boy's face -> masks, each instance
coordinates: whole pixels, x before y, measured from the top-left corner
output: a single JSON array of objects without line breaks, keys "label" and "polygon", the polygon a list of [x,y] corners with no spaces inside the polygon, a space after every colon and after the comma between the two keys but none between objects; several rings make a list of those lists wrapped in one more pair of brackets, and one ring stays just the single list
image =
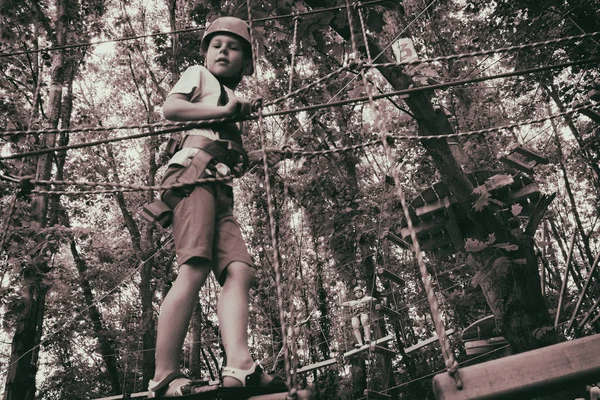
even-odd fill
[{"label": "boy's face", "polygon": [[244,47],[243,42],[236,37],[224,34],[217,34],[210,39],[206,54],[206,67],[215,77],[232,78],[239,77],[246,63],[246,57],[244,57]]}]

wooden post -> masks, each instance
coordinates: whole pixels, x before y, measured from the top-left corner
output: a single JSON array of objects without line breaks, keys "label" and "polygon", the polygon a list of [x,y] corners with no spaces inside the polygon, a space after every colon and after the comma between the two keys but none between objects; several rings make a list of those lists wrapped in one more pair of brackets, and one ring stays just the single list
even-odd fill
[{"label": "wooden post", "polygon": [[574,248],[574,245],[577,234],[577,232],[575,232],[572,237],[569,249],[565,273],[559,297],[559,302],[557,308],[555,322],[554,326],[556,327],[558,325],[563,299],[566,288],[571,261]]}]

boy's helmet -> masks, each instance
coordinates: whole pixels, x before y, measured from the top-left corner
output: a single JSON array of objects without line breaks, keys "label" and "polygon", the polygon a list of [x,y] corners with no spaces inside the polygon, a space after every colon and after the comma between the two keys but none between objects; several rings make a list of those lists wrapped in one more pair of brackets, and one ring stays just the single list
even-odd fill
[{"label": "boy's helmet", "polygon": [[252,44],[249,25],[244,21],[235,17],[225,16],[227,17],[221,17],[212,22],[207,29],[206,29],[201,42],[201,49],[203,53],[206,53],[211,37],[219,33],[224,33],[233,35],[244,41],[250,51],[249,57],[251,66],[244,72],[248,75],[252,75],[254,71],[253,66]]},{"label": "boy's helmet", "polygon": [[355,294],[358,290],[359,291],[363,292],[363,290],[360,286],[356,286],[353,291]]}]

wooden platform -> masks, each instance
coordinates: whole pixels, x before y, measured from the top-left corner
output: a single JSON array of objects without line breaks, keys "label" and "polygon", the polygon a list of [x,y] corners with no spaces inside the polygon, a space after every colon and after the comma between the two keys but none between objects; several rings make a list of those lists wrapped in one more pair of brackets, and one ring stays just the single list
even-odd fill
[{"label": "wooden platform", "polygon": [[[473,224],[459,205],[456,199],[443,182],[438,182],[424,190],[409,203],[409,212],[415,230],[423,251],[434,251],[446,254],[452,254],[464,245],[464,238],[470,236],[474,228]],[[524,174],[518,174],[513,177],[503,171],[481,170],[466,175],[475,188],[484,184],[493,197],[506,205],[504,212],[510,212],[510,205],[519,204],[522,208],[520,216],[528,216],[533,210],[541,194],[538,186],[531,178]],[[400,245],[404,243],[409,246],[412,241],[406,220],[403,219],[400,223],[390,229],[389,239]]]},{"label": "wooden platform", "polygon": [[[388,342],[393,339],[392,334],[371,343],[371,345],[365,345],[358,349],[351,350],[343,354],[344,357],[349,357],[365,351],[369,350],[371,346],[376,346]],[[338,358],[332,358],[320,362],[308,365],[298,369],[295,373],[305,373],[320,368],[338,363]],[[407,354],[437,341],[438,339],[437,335],[411,346],[404,349],[406,354]],[[450,336],[454,333],[453,329],[446,330],[446,335]]]},{"label": "wooden platform", "polygon": [[[287,400],[288,391],[282,393],[278,393],[258,396],[253,396],[246,399],[248,400]],[[147,391],[129,394],[126,398],[122,395],[118,395],[96,399],[94,400],[116,400],[133,398],[146,399],[147,397]],[[209,396],[205,393],[197,393],[199,394],[184,397],[185,400],[204,400],[208,398],[214,398],[219,399],[219,397],[215,397],[215,395]],[[311,392],[307,390],[298,390],[296,399],[301,400],[311,400],[313,397]],[[176,399],[182,397],[170,397],[167,399]],[[166,399],[168,398],[159,398],[156,400]]]},{"label": "wooden platform", "polygon": [[433,391],[437,400],[499,399],[528,399],[562,391],[574,385],[583,385],[588,383],[600,381],[600,334],[595,335],[483,363],[459,369],[459,373],[463,383],[463,390],[457,389],[453,378],[446,373],[439,374],[433,378]]}]

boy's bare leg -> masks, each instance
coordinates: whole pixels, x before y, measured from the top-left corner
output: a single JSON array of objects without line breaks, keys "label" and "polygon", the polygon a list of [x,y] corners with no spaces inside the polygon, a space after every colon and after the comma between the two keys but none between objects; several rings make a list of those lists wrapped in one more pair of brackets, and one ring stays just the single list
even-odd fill
[{"label": "boy's bare leg", "polygon": [[364,335],[365,341],[366,343],[370,343],[371,337],[370,325],[369,320],[369,315],[367,314],[361,314],[361,322],[363,326],[364,330]]},{"label": "boy's bare leg", "polygon": [[179,370],[180,355],[189,326],[192,313],[198,298],[199,291],[205,282],[210,270],[207,260],[198,259],[180,266],[178,275],[162,304],[157,326],[156,363],[155,375],[153,381],[158,382],[171,372]]},{"label": "boy's bare leg", "polygon": [[353,332],[355,336],[357,343],[362,346],[363,345],[363,341],[360,330],[360,321],[358,317],[357,316],[353,316],[351,321],[353,329]]},{"label": "boy's bare leg", "polygon": [[[254,270],[246,264],[241,262],[232,262],[227,268],[227,276],[219,298],[217,311],[222,335],[223,344],[227,357],[227,366],[244,370],[249,370],[255,363],[248,349],[248,335],[249,291],[254,275]],[[236,378],[224,377],[223,386],[229,387],[243,385]],[[267,384],[273,378],[264,373],[262,383]]]}]

